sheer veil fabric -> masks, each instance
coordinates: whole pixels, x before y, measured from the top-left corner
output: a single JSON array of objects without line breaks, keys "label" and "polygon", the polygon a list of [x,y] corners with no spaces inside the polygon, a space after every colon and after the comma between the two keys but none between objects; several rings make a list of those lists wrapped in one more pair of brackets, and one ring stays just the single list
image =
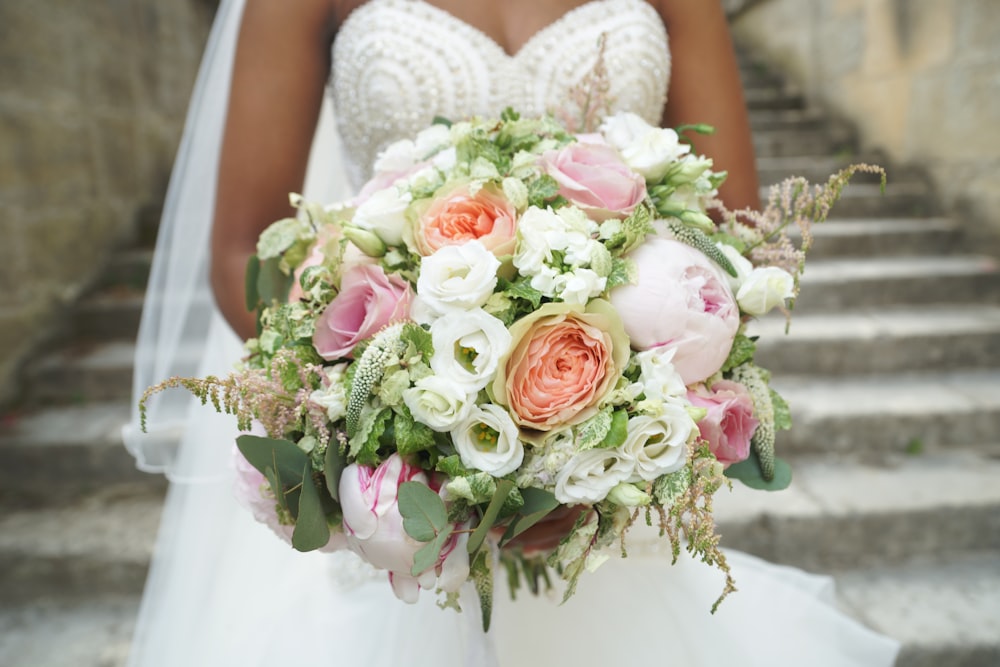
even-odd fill
[{"label": "sheer veil fabric", "polygon": [[[483,635],[475,595],[465,595],[462,614],[437,609],[434,596],[425,592],[416,606],[397,602],[384,578],[365,568],[350,554],[298,554],[254,520],[234,499],[231,459],[235,420],[214,413],[178,390],[157,397],[148,408],[148,434],[141,431],[137,406],[122,433],[141,470],[165,473],[171,482],[129,657],[130,666],[353,664],[378,667],[402,664],[441,667],[547,664],[591,665],[675,659],[698,665],[719,664],[842,667],[891,666],[899,646],[841,615],[834,607],[831,580],[730,552],[739,589],[714,618],[707,613],[722,586],[716,571],[685,559],[673,567],[667,554],[640,549],[626,560],[613,559],[581,582],[577,596],[559,609],[552,600],[523,594],[512,603],[498,581],[494,630]],[[164,210],[137,346],[134,391],[136,402],[146,388],[168,377],[226,373],[241,354],[241,344],[215,309],[208,283],[209,236],[221,137],[243,0],[222,0],[193,95]],[[349,195],[349,188],[332,108],[324,108],[315,140],[305,190],[306,197],[331,202]]]}]

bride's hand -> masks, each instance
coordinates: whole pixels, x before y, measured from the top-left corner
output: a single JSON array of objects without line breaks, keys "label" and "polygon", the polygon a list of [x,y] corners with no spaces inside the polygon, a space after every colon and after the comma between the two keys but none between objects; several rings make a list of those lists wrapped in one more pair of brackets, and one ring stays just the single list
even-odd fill
[{"label": "bride's hand", "polygon": [[[528,552],[535,551],[545,551],[554,549],[569,532],[582,514],[589,512],[590,508],[582,506],[561,506],[550,513],[537,523],[505,544],[505,546],[516,546]],[[503,534],[506,528],[496,528],[491,532],[498,540]]]}]

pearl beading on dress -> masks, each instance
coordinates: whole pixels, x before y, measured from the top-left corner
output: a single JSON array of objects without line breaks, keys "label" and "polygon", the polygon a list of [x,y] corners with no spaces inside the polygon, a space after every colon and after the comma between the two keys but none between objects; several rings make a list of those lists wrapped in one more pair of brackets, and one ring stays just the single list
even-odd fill
[{"label": "pearl beading on dress", "polygon": [[590,72],[596,62],[600,37],[606,35],[605,65],[609,74],[611,109],[635,112],[651,123],[658,125],[666,97],[671,67],[666,31],[658,14],[645,0],[593,0],[575,8],[534,35],[515,55],[509,55],[491,37],[444,10],[422,0],[370,0],[352,12],[340,28],[333,47],[333,63],[330,84],[353,186],[364,183],[379,152],[394,141],[412,136],[438,116],[456,120],[475,116],[497,115],[509,105],[528,116],[554,112],[566,104],[570,91]]}]

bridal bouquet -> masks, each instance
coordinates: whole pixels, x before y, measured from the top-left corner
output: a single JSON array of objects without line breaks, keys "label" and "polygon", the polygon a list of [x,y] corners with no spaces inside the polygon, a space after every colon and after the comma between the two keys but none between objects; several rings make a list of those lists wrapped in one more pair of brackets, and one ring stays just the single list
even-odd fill
[{"label": "bridal bouquet", "polygon": [[[821,189],[793,180],[776,190],[765,213],[720,213],[721,225],[708,217],[723,177],[674,130],[652,127],[633,114],[611,115],[594,134],[573,135],[552,118],[522,118],[510,109],[498,119],[436,124],[382,152],[371,180],[352,201],[326,206],[292,198],[301,215],[274,223],[261,236],[247,275],[247,305],[259,313],[259,335],[247,343],[244,365],[228,378],[173,378],[150,391],[179,385],[237,417],[244,434],[238,440],[241,489],[254,514],[301,551],[349,549],[387,574],[398,597],[413,602],[422,588],[439,591],[447,604],[458,605],[458,587],[472,578],[488,625],[496,553],[514,585],[523,580],[534,590],[553,573],[566,580],[565,596],[571,595],[582,572],[607,557],[602,550],[624,539],[635,520],[656,521],[676,554],[683,546],[726,570],[712,520],[711,495],[733,477],[760,488],[780,489],[790,482],[790,468],[774,455],[775,431],[791,426],[787,405],[768,387],[769,373],[754,364],[755,341],[744,333],[749,319],[792,305],[808,243],[808,222],[822,219],[854,169],[840,173]],[[580,508],[578,521],[555,549],[544,553],[523,549],[516,538],[558,508]],[[803,239],[796,245],[786,231],[800,225]]]}]

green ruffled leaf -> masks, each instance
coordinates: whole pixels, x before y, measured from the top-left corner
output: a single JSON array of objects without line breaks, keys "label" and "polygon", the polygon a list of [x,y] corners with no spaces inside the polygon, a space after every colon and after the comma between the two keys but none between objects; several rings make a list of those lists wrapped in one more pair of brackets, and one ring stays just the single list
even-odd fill
[{"label": "green ruffled leaf", "polygon": [[606,286],[606,290],[610,290],[621,286],[633,284],[638,282],[638,272],[634,261],[626,258],[615,258],[612,262],[611,272],[608,276]]},{"label": "green ruffled leaf", "polygon": [[728,357],[721,370],[725,372],[752,361],[756,351],[756,339],[748,337],[743,334],[738,334],[735,338]]},{"label": "green ruffled leaf", "polygon": [[432,542],[439,534],[450,526],[445,505],[440,496],[424,484],[417,482],[405,482],[399,486],[397,498],[399,512],[403,519],[403,527],[405,532],[414,539],[421,542]]},{"label": "green ruffled leaf", "polygon": [[666,508],[672,507],[675,503],[687,490],[690,486],[692,481],[692,468],[688,465],[675,472],[664,475],[656,479],[653,486],[653,496],[657,504]]},{"label": "green ruffled leaf", "polygon": [[377,453],[381,443],[380,441],[393,414],[392,410],[387,408],[379,409],[367,405],[362,408],[356,433],[350,440],[350,455],[359,465],[377,465],[380,461]]},{"label": "green ruffled leaf", "polygon": [[306,552],[320,548],[329,542],[330,536],[329,527],[322,509],[319,492],[312,478],[310,465],[307,463],[302,473],[302,483],[298,505],[298,514],[292,536],[292,547],[299,551]]},{"label": "green ruffled leaf", "polygon": [[432,449],[436,444],[434,431],[426,425],[415,420],[405,403],[397,407],[394,419],[394,432],[396,448],[400,454],[411,454]]},{"label": "green ruffled leaf", "polygon": [[792,426],[792,416],[790,408],[785,400],[771,388],[770,393],[774,415],[774,426],[775,430],[789,430]]},{"label": "green ruffled leaf", "polygon": [[765,479],[759,460],[756,456],[752,455],[745,460],[729,466],[724,472],[727,477],[741,481],[747,486],[754,489],[772,491],[783,490],[790,485],[792,478],[792,470],[789,464],[781,459],[775,458],[775,469],[773,478],[769,481]]}]

